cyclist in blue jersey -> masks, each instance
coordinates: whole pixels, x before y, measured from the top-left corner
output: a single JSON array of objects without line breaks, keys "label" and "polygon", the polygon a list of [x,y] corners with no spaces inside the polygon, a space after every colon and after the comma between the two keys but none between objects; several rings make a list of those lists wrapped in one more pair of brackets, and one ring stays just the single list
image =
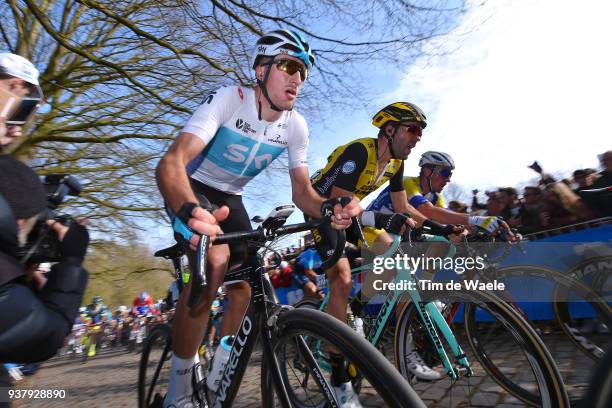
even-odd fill
[{"label": "cyclist in blue jersey", "polygon": [[[408,202],[425,216],[439,223],[481,227],[490,232],[505,230],[511,240],[515,240],[521,238],[514,235],[507,224],[500,218],[492,216],[473,216],[463,213],[455,212],[446,208],[446,203],[441,194],[443,189],[449,182],[455,167],[454,161],[449,154],[437,151],[428,151],[422,155],[419,162],[420,172],[418,177],[404,177],[403,182]],[[406,354],[408,370],[420,380],[437,380],[443,377],[436,371],[431,369],[423,360],[415,349]],[[368,207],[368,210],[389,213],[394,213],[391,197],[390,187],[386,187]],[[424,277],[431,279],[435,271],[423,271]],[[446,253],[445,249],[441,249],[441,254]]]},{"label": "cyclist in blue jersey", "polygon": [[[451,224],[469,226],[477,226],[485,229],[490,232],[505,230],[511,240],[517,239],[505,221],[500,218],[492,216],[472,216],[468,214],[455,212],[446,208],[446,204],[441,192],[450,180],[455,164],[451,156],[447,153],[436,151],[428,151],[422,155],[419,162],[420,172],[418,177],[405,177],[403,181],[405,191],[410,204],[425,216],[443,224]],[[368,207],[368,210],[389,213],[394,213],[391,198],[391,189],[387,186]]]},{"label": "cyclist in blue jersey", "polygon": [[92,319],[92,323],[99,323],[103,321],[103,317],[110,311],[107,307],[103,302],[102,296],[93,296],[92,303],[87,306],[86,311],[87,315]]},{"label": "cyclist in blue jersey", "polygon": [[[351,223],[350,218],[362,211],[356,199],[343,208],[337,201],[322,198],[311,188],[307,164],[308,132],[306,121],[293,108],[302,86],[314,64],[315,58],[308,43],[297,33],[287,30],[276,30],[261,37],[256,44],[252,62],[256,80],[255,89],[243,86],[230,86],[219,89],[207,96],[162,158],[156,172],[159,187],[175,225],[186,225],[198,234],[205,234],[214,238],[217,233],[238,231],[252,228],[240,194],[245,185],[284,151],[288,151],[293,202],[305,213],[319,218],[323,209],[333,209],[332,227],[345,230]],[[205,333],[210,308],[229,263],[241,262],[246,254],[246,244],[229,246],[225,245],[213,246],[208,253],[209,279],[200,304],[190,309],[186,306],[189,287],[179,296],[173,328],[173,352],[171,378],[163,407],[198,406],[202,404],[193,393],[191,380],[201,338],[193,333]],[[246,282],[227,284],[229,305],[221,325],[221,336],[235,334],[249,301],[250,289]],[[199,237],[194,234],[189,243],[194,250]],[[208,374],[220,377],[221,372]]]},{"label": "cyclist in blue jersey", "polygon": [[324,272],[320,268],[322,263],[319,253],[313,248],[307,248],[297,258],[292,273],[292,279],[303,291],[305,297],[320,299],[324,299],[324,295],[317,285],[317,277],[321,275],[324,279]]}]

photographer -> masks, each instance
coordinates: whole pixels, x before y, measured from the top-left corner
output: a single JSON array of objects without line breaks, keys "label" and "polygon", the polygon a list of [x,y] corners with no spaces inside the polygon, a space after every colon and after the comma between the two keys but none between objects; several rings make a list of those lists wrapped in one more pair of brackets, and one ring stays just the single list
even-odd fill
[{"label": "photographer", "polygon": [[47,225],[56,233],[59,244],[59,262],[54,265],[49,273],[44,275],[37,270],[37,264],[23,265],[19,259],[20,251],[27,243],[28,235],[39,225],[38,221],[46,207],[45,191],[37,175],[24,164],[10,156],[0,156],[0,247],[0,310],[4,311],[0,317],[0,362],[34,362],[51,358],[61,346],[78,314],[87,280],[87,272],[81,267],[89,240],[87,229],[74,222],[69,228],[53,220],[46,220]]},{"label": "photographer", "polygon": [[[37,175],[27,166],[11,156],[0,156],[0,308],[3,312],[0,316],[0,362],[35,362],[51,358],[61,346],[78,313],[87,281],[87,272],[81,267],[89,240],[88,232],[84,227],[74,222],[66,226],[59,222],[45,219],[47,204],[46,193]],[[17,137],[21,135],[21,128],[32,117],[42,100],[42,93],[38,84],[38,72],[28,60],[15,54],[0,53],[0,150],[4,149]],[[29,253],[29,262],[24,262],[23,251],[29,244],[28,239],[36,235],[47,239],[53,251],[52,259],[45,259],[46,253],[41,258],[36,250]],[[41,273],[36,262],[58,261],[47,274]]]}]

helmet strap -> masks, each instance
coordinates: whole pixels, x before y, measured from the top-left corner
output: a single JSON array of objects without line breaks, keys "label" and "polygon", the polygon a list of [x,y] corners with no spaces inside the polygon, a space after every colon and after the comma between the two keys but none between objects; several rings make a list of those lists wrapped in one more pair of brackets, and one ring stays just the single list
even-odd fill
[{"label": "helmet strap", "polygon": [[432,189],[431,179],[434,172],[434,168],[428,167],[426,168],[429,169],[430,172],[428,176],[426,176],[427,186],[429,190],[426,194],[433,193],[433,187]]},{"label": "helmet strap", "polygon": [[395,159],[399,159],[396,155],[393,148],[393,141],[397,131],[399,127],[399,125],[393,127],[393,131],[391,135],[388,135],[385,131],[385,136],[387,140],[389,149],[391,156],[391,158]]},{"label": "helmet strap", "polygon": [[[269,103],[271,109],[278,112],[282,112],[283,110],[277,107],[271,100],[268,94],[267,88],[267,84],[271,68],[272,63],[262,64],[263,65],[267,65],[268,67],[265,73],[263,81],[257,78],[257,84],[261,91],[261,92]],[[262,108],[260,99],[258,102],[258,116],[259,120],[262,120],[261,113]]]}]

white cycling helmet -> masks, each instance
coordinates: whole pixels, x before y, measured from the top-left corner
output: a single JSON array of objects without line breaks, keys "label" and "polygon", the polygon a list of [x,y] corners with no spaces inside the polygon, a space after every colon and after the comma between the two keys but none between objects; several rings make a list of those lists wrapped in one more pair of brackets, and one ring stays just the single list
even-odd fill
[{"label": "white cycling helmet", "polygon": [[294,31],[286,30],[282,29],[273,31],[265,34],[257,41],[252,58],[252,67],[255,68],[259,57],[266,56],[273,57],[280,54],[289,55],[300,59],[309,70],[314,66],[315,58],[309,45],[300,34]]},{"label": "white cycling helmet", "polygon": [[427,165],[434,166],[438,166],[450,168],[451,170],[455,169],[455,164],[452,158],[449,154],[442,152],[432,151],[428,151],[423,154],[420,159],[419,164],[419,168]]}]

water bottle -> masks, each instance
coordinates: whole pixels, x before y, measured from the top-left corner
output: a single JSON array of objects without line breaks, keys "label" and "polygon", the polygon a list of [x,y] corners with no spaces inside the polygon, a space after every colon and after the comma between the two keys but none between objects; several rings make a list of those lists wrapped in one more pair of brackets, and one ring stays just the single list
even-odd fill
[{"label": "water bottle", "polygon": [[232,346],[234,340],[234,336],[224,336],[221,340],[214,355],[213,360],[207,379],[207,386],[209,391],[215,393],[221,381],[227,362],[228,362]]}]

